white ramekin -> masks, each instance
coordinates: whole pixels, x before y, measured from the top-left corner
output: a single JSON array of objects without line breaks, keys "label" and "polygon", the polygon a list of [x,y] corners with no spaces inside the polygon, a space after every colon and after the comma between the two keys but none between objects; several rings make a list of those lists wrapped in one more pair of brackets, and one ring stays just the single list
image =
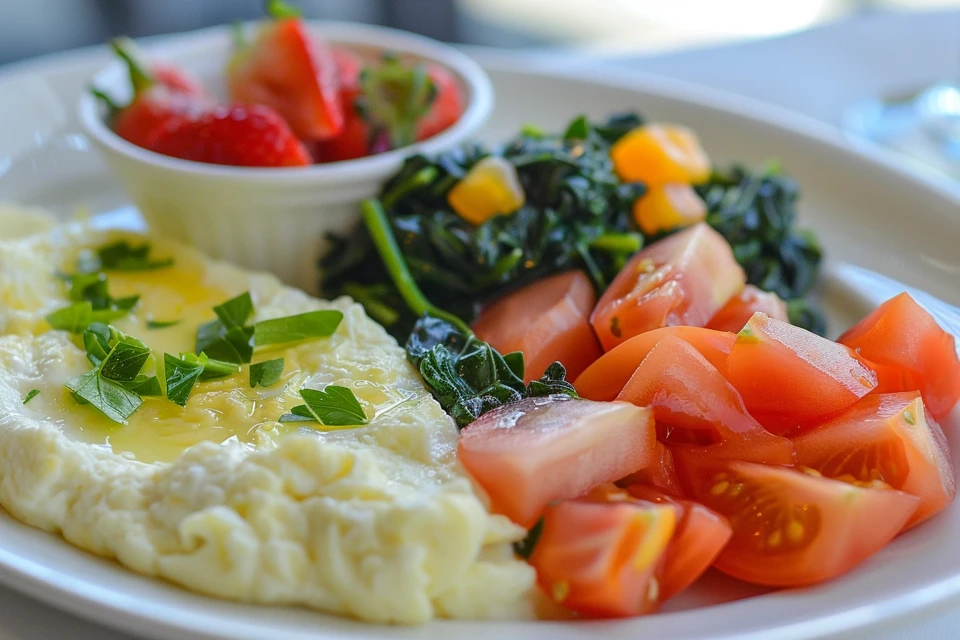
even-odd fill
[{"label": "white ramekin", "polygon": [[[479,65],[455,48],[427,38],[394,29],[350,23],[326,22],[308,24],[311,31],[333,43],[361,52],[386,49],[405,57],[436,62],[455,72],[465,89],[466,109],[456,124],[439,134],[418,144],[365,158],[301,168],[262,169],[214,165],[182,160],[150,152],[117,136],[104,122],[104,111],[89,92],[80,98],[79,115],[82,126],[104,155],[114,174],[143,214],[152,229],[190,243],[213,256],[254,269],[273,272],[289,284],[313,292],[318,281],[317,260],[325,247],[325,233],[349,231],[358,218],[358,202],[377,193],[382,183],[400,168],[403,159],[414,152],[437,153],[462,143],[484,123],[493,109],[493,90],[489,79]],[[223,95],[224,73],[232,42],[228,28],[218,27],[184,35],[160,46],[146,48],[147,55],[180,65],[200,79],[215,94]],[[95,75],[90,84],[122,100],[131,94],[125,67],[118,61]]]}]

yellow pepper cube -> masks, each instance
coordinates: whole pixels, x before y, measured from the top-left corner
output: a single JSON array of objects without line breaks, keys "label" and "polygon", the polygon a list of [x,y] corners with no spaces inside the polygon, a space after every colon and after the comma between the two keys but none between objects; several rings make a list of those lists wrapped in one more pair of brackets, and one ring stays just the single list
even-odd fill
[{"label": "yellow pepper cube", "polygon": [[710,177],[711,163],[693,130],[678,125],[662,124],[646,124],[626,134],[612,146],[610,154],[615,170],[622,180],[629,182],[641,182],[653,186],[675,183],[697,184],[705,181]]},{"label": "yellow pepper cube", "polygon": [[525,195],[515,168],[510,162],[499,156],[489,156],[479,161],[448,193],[447,200],[452,209],[465,220],[475,225],[480,225],[496,215],[512,214],[525,204]]},{"label": "yellow pepper cube", "polygon": [[673,183],[666,185],[651,187],[649,191],[634,202],[633,211],[634,220],[644,233],[653,234],[682,226],[688,226],[704,220],[707,213],[706,204],[689,184]]}]

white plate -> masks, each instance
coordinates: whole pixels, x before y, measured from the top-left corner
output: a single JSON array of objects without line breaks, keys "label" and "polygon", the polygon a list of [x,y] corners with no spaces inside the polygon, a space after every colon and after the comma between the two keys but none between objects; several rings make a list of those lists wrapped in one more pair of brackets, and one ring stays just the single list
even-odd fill
[{"label": "white plate", "polygon": [[[568,623],[495,623],[439,622],[418,628],[377,627],[302,610],[241,605],[198,596],[155,580],[143,578],[0,514],[0,582],[72,612],[112,626],[160,638],[238,638],[282,640],[366,638],[466,639],[486,634],[523,640],[558,640],[604,636],[611,640],[645,638],[696,639],[813,638],[885,621],[960,599],[960,510],[955,505],[934,520],[906,534],[845,577],[815,588],[768,593],[713,573],[669,604],[664,614],[620,622]],[[617,110],[638,109],[651,118],[684,123],[694,128],[715,160],[757,163],[775,156],[802,184],[802,219],[817,231],[830,259],[823,289],[834,329],[840,329],[880,301],[907,288],[917,287],[942,300],[920,294],[920,298],[953,333],[960,331],[960,287],[955,284],[960,262],[955,246],[960,235],[960,188],[946,180],[904,169],[876,151],[852,146],[830,128],[767,106],[665,80],[598,69],[558,72],[547,62],[522,64],[511,57],[485,56],[497,93],[498,108],[485,134],[495,140],[511,134],[528,121],[548,128],[561,126],[579,112],[600,117]],[[0,81],[0,200],[16,199],[65,212],[80,204],[97,213],[125,205],[113,181],[76,131],[72,102],[91,70],[90,58],[70,65],[27,68]],[[945,426],[955,458],[960,460],[959,410]],[[4,167],[2,157],[16,150],[11,166]],[[41,132],[37,139],[20,135],[24,130]],[[24,110],[24,96],[37,103]]]}]

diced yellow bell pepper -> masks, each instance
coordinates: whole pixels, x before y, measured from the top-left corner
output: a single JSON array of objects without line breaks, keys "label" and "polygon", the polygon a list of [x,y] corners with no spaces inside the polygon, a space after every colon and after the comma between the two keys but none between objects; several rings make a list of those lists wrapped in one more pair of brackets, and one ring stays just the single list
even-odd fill
[{"label": "diced yellow bell pepper", "polygon": [[678,183],[652,187],[649,191],[634,202],[633,211],[634,220],[645,234],[653,234],[682,226],[688,226],[704,220],[707,212],[705,203],[690,185]]},{"label": "diced yellow bell pepper", "polygon": [[525,204],[525,195],[514,166],[508,161],[498,156],[488,156],[477,163],[468,172],[448,193],[447,200],[452,209],[465,220],[475,225],[480,225],[496,215],[512,214]]},{"label": "diced yellow bell pepper", "polygon": [[672,183],[696,184],[706,181],[710,177],[711,167],[709,158],[701,146],[696,134],[690,129],[677,125],[650,123],[637,128],[625,135],[612,146],[610,154],[615,170],[622,180],[629,182],[642,182],[652,187]]}]

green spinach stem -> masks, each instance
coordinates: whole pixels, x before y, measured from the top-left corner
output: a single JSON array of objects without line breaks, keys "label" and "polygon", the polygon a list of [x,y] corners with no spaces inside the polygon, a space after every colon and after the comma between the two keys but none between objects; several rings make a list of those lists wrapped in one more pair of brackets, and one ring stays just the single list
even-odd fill
[{"label": "green spinach stem", "polygon": [[410,272],[399,247],[386,214],[379,199],[368,199],[361,204],[362,217],[375,246],[401,296],[412,311],[419,316],[426,314],[448,322],[459,329],[467,338],[474,335],[469,326],[456,316],[433,305],[423,294]]}]

